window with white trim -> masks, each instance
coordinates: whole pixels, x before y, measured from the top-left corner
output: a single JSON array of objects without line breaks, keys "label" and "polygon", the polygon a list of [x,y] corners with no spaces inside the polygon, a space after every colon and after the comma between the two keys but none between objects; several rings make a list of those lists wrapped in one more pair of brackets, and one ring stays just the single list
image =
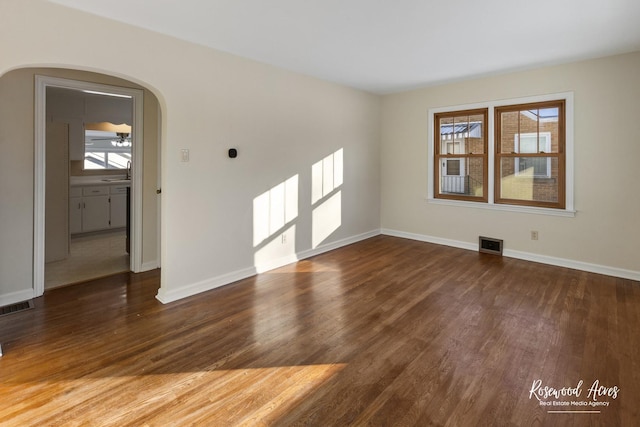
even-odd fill
[{"label": "window with white trim", "polygon": [[564,100],[516,105],[508,105],[495,108],[494,138],[495,142],[494,158],[495,190],[495,203],[564,209],[565,180],[564,175],[565,171]]},{"label": "window with white trim", "polygon": [[[429,199],[447,204],[457,204],[463,202],[475,202],[496,209],[520,210],[529,211],[542,208],[551,214],[557,214],[565,216],[573,214],[573,135],[567,136],[573,124],[573,93],[522,98],[510,101],[499,101],[430,110],[430,122],[433,126],[429,143],[429,158],[433,166],[429,178]],[[467,185],[449,186],[448,183],[467,179],[472,173],[474,161],[478,186]],[[485,131],[485,136],[473,131],[474,124]],[[477,148],[479,141],[489,142],[481,150]],[[477,174],[483,168],[487,175]]]},{"label": "window with white trim", "polygon": [[436,197],[444,199],[458,200],[487,201],[487,109],[474,110],[447,112],[436,114],[435,119],[434,140],[437,141],[435,145],[434,170],[439,172],[435,174],[436,188]]}]

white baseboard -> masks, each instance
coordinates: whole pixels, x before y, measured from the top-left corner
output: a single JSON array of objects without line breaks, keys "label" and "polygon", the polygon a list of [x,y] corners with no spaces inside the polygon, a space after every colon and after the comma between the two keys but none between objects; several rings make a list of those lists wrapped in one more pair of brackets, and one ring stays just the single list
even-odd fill
[{"label": "white baseboard", "polygon": [[174,289],[166,290],[166,287],[161,286],[156,297],[161,303],[166,304],[188,297],[229,284],[255,275],[257,272],[254,266],[246,269],[240,270],[211,278],[198,282],[190,284]]},{"label": "white baseboard", "polygon": [[[636,271],[573,260],[513,250],[505,249],[502,254],[507,257],[573,269],[627,279],[636,281],[640,281],[640,271]],[[472,243],[440,238],[431,236],[423,235],[388,229],[382,229],[380,234],[439,244],[464,249],[478,251],[478,245]]]},{"label": "white baseboard", "polygon": [[509,257],[546,264],[600,274],[636,281],[640,281],[640,271],[636,271],[607,266],[579,261],[536,254],[512,250],[504,250],[502,255]]},{"label": "white baseboard", "polygon": [[259,274],[260,273],[266,272],[289,264],[294,263],[302,259],[298,254],[292,254],[284,257],[279,258],[255,265],[255,272]]},{"label": "white baseboard", "polygon": [[30,288],[25,290],[0,295],[0,306],[4,306],[28,300],[34,297],[33,289]]},{"label": "white baseboard", "polygon": [[412,233],[405,232],[396,230],[386,229],[382,229],[380,234],[403,238],[420,241],[453,247],[470,250],[477,250],[478,246],[471,243],[448,239]]},{"label": "white baseboard", "polygon": [[308,258],[327,252],[373,237],[381,234],[381,230],[377,229],[368,232],[342,239],[337,241],[322,245],[314,249],[310,249],[302,251],[297,255],[299,260]]},{"label": "white baseboard", "polygon": [[373,237],[380,234],[380,230],[373,230],[371,231],[322,245],[316,248],[302,251],[296,254],[269,261],[269,262],[218,276],[174,289],[167,290],[161,286],[156,297],[161,302],[165,304],[203,292],[210,290],[253,276],[259,272],[264,272],[314,256]]}]

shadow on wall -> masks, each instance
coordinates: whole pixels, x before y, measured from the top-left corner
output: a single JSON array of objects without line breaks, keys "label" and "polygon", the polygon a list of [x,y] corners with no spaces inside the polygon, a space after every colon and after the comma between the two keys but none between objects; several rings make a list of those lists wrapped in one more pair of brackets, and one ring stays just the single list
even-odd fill
[{"label": "shadow on wall", "polygon": [[[278,264],[298,261],[296,249],[296,224],[299,213],[299,175],[296,174],[254,198],[253,203],[253,231],[254,265],[259,273],[271,269],[275,259]],[[312,223],[311,237],[312,249],[316,248],[341,226],[342,207],[342,199],[341,187],[343,183],[343,149],[341,148],[311,166],[312,187],[311,191]]]}]

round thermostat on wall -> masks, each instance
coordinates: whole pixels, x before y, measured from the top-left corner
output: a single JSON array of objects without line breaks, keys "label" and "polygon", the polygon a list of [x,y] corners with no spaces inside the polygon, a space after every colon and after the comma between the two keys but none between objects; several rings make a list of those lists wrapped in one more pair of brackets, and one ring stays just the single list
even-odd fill
[{"label": "round thermostat on wall", "polygon": [[234,148],[230,148],[228,151],[228,156],[231,158],[236,158],[238,153],[237,154],[237,150]]}]

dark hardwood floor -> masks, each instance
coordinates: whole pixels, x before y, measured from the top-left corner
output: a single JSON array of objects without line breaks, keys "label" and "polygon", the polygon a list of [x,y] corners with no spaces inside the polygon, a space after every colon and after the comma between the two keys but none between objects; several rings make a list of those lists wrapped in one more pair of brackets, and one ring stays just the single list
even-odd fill
[{"label": "dark hardwood floor", "polygon": [[[626,280],[385,236],[380,236],[165,306],[154,298],[159,285],[159,272],[119,275],[47,292],[32,310],[0,317],[0,339],[5,354],[0,359],[0,426],[95,425],[99,426],[246,425],[382,426],[433,425],[470,426],[635,426],[640,425],[640,283]],[[552,397],[545,401],[585,402],[583,406],[542,406],[532,389],[536,380],[542,380],[539,389],[578,387],[581,395]],[[606,395],[595,397],[607,406],[588,406],[595,399],[588,392],[596,380]],[[548,411],[600,411],[592,412],[552,413]]]}]

